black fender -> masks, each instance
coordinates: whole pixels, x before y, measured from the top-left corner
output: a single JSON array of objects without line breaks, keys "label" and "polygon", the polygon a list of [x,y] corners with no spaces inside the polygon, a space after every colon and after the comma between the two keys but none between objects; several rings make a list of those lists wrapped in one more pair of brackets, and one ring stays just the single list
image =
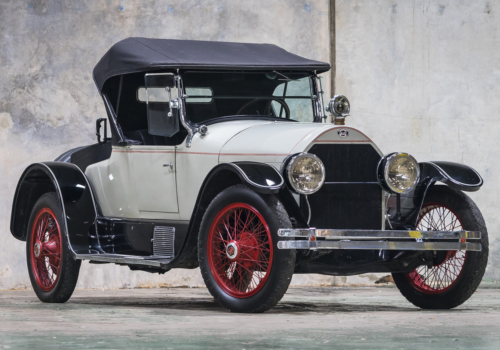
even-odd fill
[{"label": "black fender", "polygon": [[[293,224],[299,227],[308,227],[308,225],[297,202],[293,196],[289,188],[285,183],[283,169],[281,173],[273,167],[265,163],[245,162],[237,162],[233,163],[226,163],[236,168],[241,174],[240,178],[247,182],[244,182],[258,192],[266,194],[276,194],[281,203],[283,204]],[[286,164],[291,157],[287,157],[283,163]]]},{"label": "black fender", "polygon": [[[270,165],[264,163],[248,162],[237,162],[233,163],[226,163],[232,166],[240,173],[240,179],[246,184],[258,192],[266,194],[275,194],[284,206],[293,224],[302,227],[308,227],[308,225],[297,202],[294,198],[291,191],[285,183],[283,174]],[[284,163],[288,160],[288,157]]]},{"label": "black fender", "polygon": [[455,189],[470,192],[478,191],[483,184],[483,180],[476,170],[466,165],[457,163],[441,161],[434,161],[432,162],[425,162],[419,163],[421,170],[421,177],[433,178],[433,180],[442,182]]},{"label": "black fender", "polygon": [[[401,201],[402,217],[400,221],[395,221],[392,226],[404,226],[415,227],[416,223],[418,219],[418,215],[424,202],[425,197],[430,187],[439,182],[457,190],[472,192],[478,191],[483,184],[483,180],[476,170],[466,165],[457,163],[441,161],[434,161],[432,162],[423,162],[419,163],[420,169],[420,180],[414,191],[406,195],[401,195]],[[389,208],[392,212],[392,217],[395,217],[394,212],[395,208]]]},{"label": "black fender", "polygon": [[23,173],[17,186],[14,198],[11,216],[11,232],[14,237],[22,241],[26,240],[29,219],[33,206],[40,196],[47,192],[54,192],[58,195],[62,208],[65,220],[66,234],[73,254],[87,253],[94,248],[99,247],[95,231],[96,227],[95,222],[98,215],[98,209],[88,179],[78,166],[64,162],[44,162],[30,165]]},{"label": "black fender", "polygon": [[213,170],[219,170],[227,169],[235,172],[239,176],[243,183],[244,183],[256,191],[265,194],[277,194],[284,185],[284,180],[280,173],[272,166],[264,163],[250,162],[235,162],[231,163],[222,163]]},{"label": "black fender", "polygon": [[190,221],[185,240],[180,255],[171,263],[172,267],[193,268],[198,267],[197,254],[197,244],[198,232],[204,213],[213,199],[223,190],[231,186],[239,184],[245,184],[254,190],[259,193],[277,195],[284,205],[286,210],[289,205],[283,202],[291,202],[297,206],[295,201],[289,192],[279,171],[270,165],[264,163],[252,162],[235,162],[231,163],[221,163],[214,167],[206,177],[200,189]]}]

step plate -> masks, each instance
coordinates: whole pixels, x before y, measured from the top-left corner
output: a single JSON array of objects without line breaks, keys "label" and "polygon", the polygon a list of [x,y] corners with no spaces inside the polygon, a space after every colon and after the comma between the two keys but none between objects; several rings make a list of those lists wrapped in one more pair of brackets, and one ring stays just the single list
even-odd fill
[{"label": "step plate", "polygon": [[87,260],[99,262],[112,263],[124,265],[140,265],[144,266],[164,268],[172,261],[172,259],[160,258],[156,256],[134,256],[130,255],[108,254],[77,254],[76,257],[77,260]]}]

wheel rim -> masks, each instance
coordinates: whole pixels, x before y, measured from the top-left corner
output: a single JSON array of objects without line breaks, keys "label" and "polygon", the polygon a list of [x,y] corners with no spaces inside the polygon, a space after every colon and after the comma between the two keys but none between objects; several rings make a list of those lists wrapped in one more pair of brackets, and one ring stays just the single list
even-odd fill
[{"label": "wheel rim", "polygon": [[[462,273],[466,258],[466,251],[447,251],[446,255],[441,263],[431,267],[425,266],[421,266],[411,272],[406,274],[406,276],[413,286],[415,288],[421,292],[427,294],[440,294],[450,289],[457,281]],[[426,230],[455,231],[463,229],[462,223],[456,213],[448,207],[439,203],[425,203],[420,213],[417,225],[417,230],[426,231]]]},{"label": "wheel rim", "polygon": [[53,289],[58,281],[61,269],[61,265],[62,249],[60,228],[54,212],[48,208],[42,208],[36,216],[32,229],[30,247],[30,251],[32,268],[37,285],[44,291],[49,291]]},{"label": "wheel rim", "polygon": [[237,298],[246,298],[255,294],[264,286],[270,273],[273,259],[273,248],[270,230],[262,215],[253,207],[244,203],[234,203],[222,209],[215,218],[210,228],[207,245],[208,259],[212,275],[219,286],[228,294]]}]

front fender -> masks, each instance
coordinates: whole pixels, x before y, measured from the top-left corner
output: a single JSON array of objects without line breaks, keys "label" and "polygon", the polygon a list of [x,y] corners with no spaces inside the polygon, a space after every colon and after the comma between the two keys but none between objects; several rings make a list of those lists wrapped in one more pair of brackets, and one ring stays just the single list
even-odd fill
[{"label": "front fender", "polygon": [[75,164],[60,162],[46,162],[31,164],[23,173],[17,186],[14,198],[11,217],[11,232],[15,238],[26,241],[27,227],[32,208],[40,196],[48,192],[55,192],[58,196],[62,207],[68,241],[71,249],[75,254],[88,253],[91,246],[96,246],[95,221],[98,211],[89,182],[81,170]]},{"label": "front fender", "polygon": [[173,267],[193,268],[198,266],[197,251],[198,234],[202,219],[206,210],[214,198],[221,192],[227,188],[239,184],[245,184],[257,192],[264,194],[275,194],[279,195],[286,189],[283,178],[279,172],[273,167],[265,163],[251,162],[234,162],[232,163],[220,163],[211,170],[206,177],[200,189],[190,221],[188,232],[182,247],[181,252],[175,260],[171,263]]},{"label": "front fender", "polygon": [[272,166],[264,163],[250,162],[235,162],[231,163],[225,163],[235,171],[242,181],[255,190],[255,191],[268,194],[274,194],[279,192],[284,185],[284,180],[280,173]]},{"label": "front fender", "polygon": [[439,161],[425,162],[419,163],[421,173],[420,180],[414,191],[406,195],[401,195],[401,202],[402,216],[399,220],[395,214],[395,207],[388,207],[389,217],[396,218],[395,222],[391,220],[393,227],[415,227],[422,206],[429,188],[437,182],[442,182],[450,187],[458,190],[471,192],[479,190],[483,183],[483,180],[476,170],[466,165],[451,162]]},{"label": "front fender", "polygon": [[442,182],[455,189],[459,190],[472,192],[479,190],[483,183],[483,180],[479,174],[472,168],[466,165],[457,163],[441,161],[436,161],[432,162],[424,162],[420,163],[422,177],[432,178],[433,180]]}]

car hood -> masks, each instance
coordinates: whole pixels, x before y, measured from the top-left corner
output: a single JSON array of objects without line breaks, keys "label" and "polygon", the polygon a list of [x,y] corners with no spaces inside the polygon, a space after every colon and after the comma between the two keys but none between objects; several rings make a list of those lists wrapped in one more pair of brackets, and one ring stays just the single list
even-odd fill
[{"label": "car hood", "polygon": [[331,124],[313,123],[269,122],[267,123],[259,124],[243,130],[236,134],[223,145],[219,155],[219,163],[242,161],[254,161],[267,163],[278,167],[286,157],[293,154],[307,151],[314,143],[373,143],[368,137],[356,129],[344,126],[340,126]]}]

